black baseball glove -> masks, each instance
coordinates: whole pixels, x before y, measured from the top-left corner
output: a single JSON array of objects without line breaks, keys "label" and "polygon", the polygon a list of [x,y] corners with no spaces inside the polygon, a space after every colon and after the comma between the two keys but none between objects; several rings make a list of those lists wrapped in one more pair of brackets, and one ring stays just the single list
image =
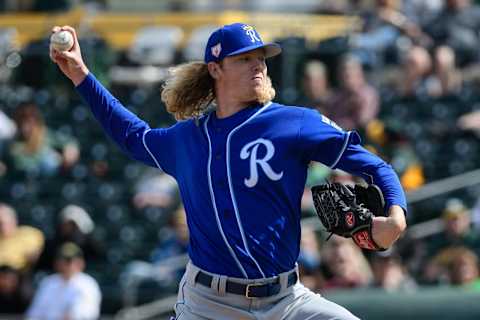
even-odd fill
[{"label": "black baseball glove", "polygon": [[316,212],[327,231],[340,236],[348,238],[352,238],[357,245],[362,248],[372,250],[385,250],[375,243],[372,236],[372,220],[374,216],[385,216],[384,209],[385,204],[382,192],[377,185],[370,184],[367,188],[357,184],[354,187],[345,185],[341,183],[329,183],[312,187],[312,195],[314,202]]}]

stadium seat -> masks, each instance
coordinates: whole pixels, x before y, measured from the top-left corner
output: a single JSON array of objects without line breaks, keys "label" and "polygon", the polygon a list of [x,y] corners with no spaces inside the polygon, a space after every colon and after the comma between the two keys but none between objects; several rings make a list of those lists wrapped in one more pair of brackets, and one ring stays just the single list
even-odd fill
[{"label": "stadium seat", "polygon": [[83,199],[87,186],[83,183],[74,182],[74,183],[70,182],[63,185],[61,193],[64,200],[68,202],[77,201]]},{"label": "stadium seat", "polygon": [[107,203],[103,203],[96,207],[98,214],[96,217],[98,224],[105,227],[105,236],[109,241],[116,242],[120,241],[119,236],[120,231],[125,225],[129,225],[132,219],[131,219],[129,210],[126,204],[116,202],[115,204]]},{"label": "stadium seat", "polygon": [[120,184],[116,183],[110,183],[104,182],[97,185],[96,188],[95,192],[98,197],[98,199],[104,201],[108,202],[112,202],[116,201],[120,199],[124,191],[124,187]]},{"label": "stadium seat", "polygon": [[89,119],[89,110],[82,105],[77,105],[72,108],[73,112],[72,113],[72,117],[76,124],[80,125]]},{"label": "stadium seat", "polygon": [[78,181],[82,181],[87,179],[89,174],[89,172],[88,168],[85,164],[81,163],[78,163],[72,168],[71,173],[73,178]]},{"label": "stadium seat", "polygon": [[43,231],[47,233],[52,232],[56,224],[54,212],[54,208],[48,205],[36,204],[31,209],[29,213],[30,218],[32,222],[32,224],[38,227]]},{"label": "stadium seat", "polygon": [[100,142],[97,143],[95,143],[90,149],[90,155],[92,159],[97,160],[102,160],[106,159],[109,150],[107,144]]}]

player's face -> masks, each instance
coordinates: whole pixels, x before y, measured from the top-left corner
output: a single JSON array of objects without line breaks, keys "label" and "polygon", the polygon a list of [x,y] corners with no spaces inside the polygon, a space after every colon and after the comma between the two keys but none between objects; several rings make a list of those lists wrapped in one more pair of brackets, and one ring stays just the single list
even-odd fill
[{"label": "player's face", "polygon": [[218,81],[222,82],[222,87],[241,101],[249,102],[258,100],[258,97],[265,91],[265,87],[267,84],[267,67],[265,61],[265,54],[263,49],[257,49],[252,51],[242,54],[225,58],[221,64],[221,72]]},{"label": "player's face", "polygon": [[56,271],[65,279],[69,279],[73,276],[79,272],[83,271],[83,270],[85,266],[84,260],[81,258],[76,257],[74,258],[66,259],[62,258],[56,259],[55,264]]}]

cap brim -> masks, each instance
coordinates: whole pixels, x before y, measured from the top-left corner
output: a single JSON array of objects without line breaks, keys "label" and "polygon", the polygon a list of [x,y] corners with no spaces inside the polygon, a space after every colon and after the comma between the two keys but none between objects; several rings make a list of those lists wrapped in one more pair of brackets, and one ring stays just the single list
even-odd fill
[{"label": "cap brim", "polygon": [[232,56],[237,55],[254,50],[261,48],[265,48],[265,57],[268,58],[275,56],[281,53],[283,51],[282,50],[279,44],[275,43],[267,43],[263,44],[259,44],[246,47],[243,48],[239,50],[232,52],[226,56]]}]

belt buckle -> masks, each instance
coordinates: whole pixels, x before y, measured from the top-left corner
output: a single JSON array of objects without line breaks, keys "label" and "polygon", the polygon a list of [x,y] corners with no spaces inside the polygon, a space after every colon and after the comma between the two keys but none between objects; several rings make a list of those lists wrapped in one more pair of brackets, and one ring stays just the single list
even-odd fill
[{"label": "belt buckle", "polygon": [[257,283],[253,283],[251,284],[247,284],[246,289],[246,290],[245,294],[246,298],[251,299],[256,298],[251,296],[250,295],[250,288],[253,287],[258,287],[263,285],[264,284]]}]

